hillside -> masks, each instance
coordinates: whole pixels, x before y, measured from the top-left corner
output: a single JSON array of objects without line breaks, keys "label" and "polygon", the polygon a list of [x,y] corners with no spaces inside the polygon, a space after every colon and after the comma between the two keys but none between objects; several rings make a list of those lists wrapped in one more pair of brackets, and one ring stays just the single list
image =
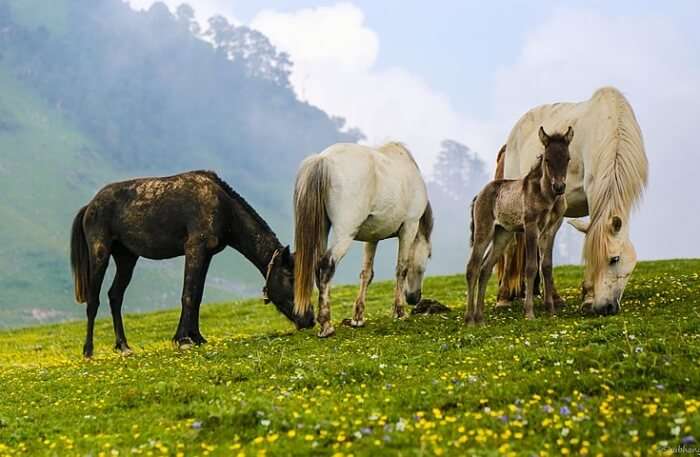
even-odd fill
[{"label": "hillside", "polygon": [[[74,305],[67,255],[70,223],[77,210],[105,183],[134,176],[166,175],[190,169],[214,169],[253,204],[287,242],[290,238],[290,189],[297,163],[303,156],[335,141],[354,141],[359,133],[342,133],[343,121],[297,100],[289,86],[250,74],[243,61],[232,61],[190,32],[182,17],[175,16],[160,4],[147,12],[135,12],[120,0],[0,0],[0,221],[0,329],[81,317],[83,309]],[[131,311],[160,309],[179,306],[183,261],[140,262],[127,298]],[[212,301],[248,296],[258,292],[262,284],[258,272],[234,252],[227,252],[215,258],[208,283],[206,299]],[[262,63],[276,58],[275,49],[253,50]]]},{"label": "hillside", "polygon": [[[96,331],[96,358],[88,363],[80,358],[84,322],[0,332],[0,454],[79,455],[139,454],[150,455],[499,455],[631,455],[667,453],[681,444],[696,448],[700,433],[700,275],[700,260],[640,262],[626,291],[621,315],[604,318],[581,317],[576,311],[582,270],[573,267],[557,268],[554,275],[569,305],[559,318],[546,317],[538,301],[536,321],[524,321],[521,307],[502,312],[488,311],[486,325],[474,329],[461,326],[464,288],[463,275],[427,278],[423,294],[454,307],[449,315],[417,316],[397,323],[390,318],[391,283],[378,283],[369,290],[368,327],[357,330],[338,326],[337,337],[320,341],[312,331],[296,332],[273,308],[255,300],[203,306],[202,331],[211,343],[188,351],[175,351],[169,341],[178,321],[176,311],[125,317],[126,331],[135,354],[125,359],[111,352],[113,337],[110,320],[99,320]],[[348,317],[356,288],[344,287],[333,290],[333,320]],[[492,283],[488,297],[496,294]]]}]

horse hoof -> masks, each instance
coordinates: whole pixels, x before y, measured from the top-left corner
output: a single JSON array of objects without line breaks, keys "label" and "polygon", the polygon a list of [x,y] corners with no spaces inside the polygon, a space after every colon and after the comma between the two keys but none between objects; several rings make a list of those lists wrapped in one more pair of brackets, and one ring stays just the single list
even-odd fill
[{"label": "horse hoof", "polygon": [[207,343],[207,340],[200,334],[201,335],[196,335],[192,337],[192,339],[197,346],[202,345]]},{"label": "horse hoof", "polygon": [[399,320],[405,319],[409,316],[408,315],[403,309],[404,308],[398,308],[400,309],[395,309],[393,313],[393,318]]},{"label": "horse hoof", "polygon": [[581,304],[580,308],[580,312],[585,315],[593,315],[595,314],[593,310],[593,303],[591,302],[585,302]]},{"label": "horse hoof", "polygon": [[115,347],[115,351],[116,351],[122,356],[127,357],[133,354],[133,352],[128,345],[124,344],[117,344]]},{"label": "horse hoof", "polygon": [[365,326],[365,321],[363,320],[349,319],[347,318],[342,320],[342,325],[347,326],[354,328],[360,328]]},{"label": "horse hoof", "polygon": [[328,326],[321,329],[318,333],[318,337],[321,338],[326,338],[334,335],[335,334],[335,330],[333,326],[329,325]]},{"label": "horse hoof", "polygon": [[183,337],[185,338],[178,339],[176,342],[178,349],[182,350],[186,350],[192,348],[195,344],[194,342],[191,338],[187,337]]}]

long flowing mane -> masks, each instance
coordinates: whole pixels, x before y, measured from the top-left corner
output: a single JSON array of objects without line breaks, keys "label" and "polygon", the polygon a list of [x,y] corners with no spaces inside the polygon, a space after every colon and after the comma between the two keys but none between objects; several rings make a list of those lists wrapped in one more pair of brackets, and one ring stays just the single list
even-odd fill
[{"label": "long flowing mane", "polygon": [[225,181],[214,172],[209,170],[197,170],[195,173],[204,175],[219,185],[225,192],[228,196],[241,205],[258,224],[265,230],[269,232],[273,232],[267,223],[247,201],[239,194]]},{"label": "long flowing mane", "polygon": [[597,157],[590,162],[595,165],[592,174],[595,178],[587,191],[591,205],[589,209],[590,224],[584,245],[584,261],[592,267],[591,271],[600,272],[607,261],[606,254],[609,241],[610,219],[617,214],[627,223],[632,209],[639,203],[648,180],[648,165],[641,132],[631,107],[626,99],[616,88],[601,88],[593,95],[592,100],[603,98],[612,105],[615,127],[602,140],[601,144],[595,149]]}]

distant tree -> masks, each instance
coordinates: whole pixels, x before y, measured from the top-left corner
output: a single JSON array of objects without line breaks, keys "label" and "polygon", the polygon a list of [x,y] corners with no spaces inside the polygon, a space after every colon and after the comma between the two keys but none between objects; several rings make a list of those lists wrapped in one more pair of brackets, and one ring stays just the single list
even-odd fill
[{"label": "distant tree", "polygon": [[338,131],[343,131],[349,138],[349,142],[359,142],[367,139],[366,135],[358,128],[354,127],[348,129],[346,119],[340,116],[331,116],[331,120],[335,125]]},{"label": "distant tree", "polygon": [[175,15],[179,23],[183,24],[192,34],[197,35],[201,34],[201,28],[198,22],[196,21],[194,9],[190,5],[182,3],[177,9]]},{"label": "distant tree", "polygon": [[265,35],[253,29],[243,26],[237,26],[229,23],[226,18],[217,15],[208,20],[209,27],[204,36],[211,39],[216,48],[225,52],[228,58],[234,61],[241,59],[251,77],[269,80],[282,87],[291,87],[289,78],[293,64],[288,54],[277,50]]},{"label": "distant tree", "polygon": [[483,185],[489,179],[484,162],[468,147],[456,141],[447,139],[442,142],[440,151],[434,169],[434,182],[450,197],[456,200],[470,199]]}]

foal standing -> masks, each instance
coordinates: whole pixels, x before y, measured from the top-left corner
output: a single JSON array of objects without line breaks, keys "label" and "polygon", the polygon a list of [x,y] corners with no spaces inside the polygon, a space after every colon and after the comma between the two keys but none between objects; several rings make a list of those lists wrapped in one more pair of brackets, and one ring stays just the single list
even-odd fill
[{"label": "foal standing", "polygon": [[[555,134],[549,136],[540,126],[539,137],[545,149],[543,154],[525,177],[519,180],[493,180],[473,200],[471,211],[471,238],[472,252],[467,266],[466,277],[468,288],[468,296],[465,317],[465,323],[473,324],[482,322],[485,291],[494,266],[514,237],[514,233],[524,231],[526,250],[525,272],[526,282],[525,315],[529,319],[534,318],[533,307],[533,289],[535,278],[538,272],[537,257],[539,248],[541,261],[540,267],[544,281],[544,301],[550,312],[554,314],[552,266],[552,252],[554,237],[561,224],[566,207],[566,200],[564,196],[569,158],[568,146],[573,138],[573,130],[570,126],[565,135]],[[477,284],[477,273],[479,286],[476,307],[474,300],[474,290]],[[490,243],[490,248],[484,259],[484,254]]]}]

